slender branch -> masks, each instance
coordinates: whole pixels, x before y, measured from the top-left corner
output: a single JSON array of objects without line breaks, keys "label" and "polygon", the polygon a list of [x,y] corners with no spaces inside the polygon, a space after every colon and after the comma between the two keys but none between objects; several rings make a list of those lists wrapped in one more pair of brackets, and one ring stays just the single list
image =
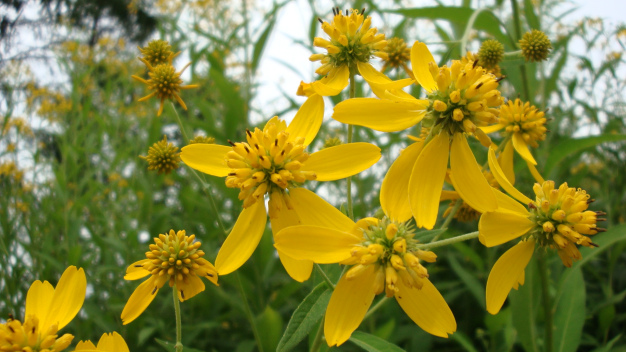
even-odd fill
[{"label": "slender branch", "polygon": [[248,320],[250,323],[253,333],[259,352],[263,352],[263,347],[258,328],[251,309],[248,302],[244,287],[242,281],[240,277],[237,272],[236,278],[238,283],[238,289],[242,297],[243,304],[244,306],[244,310]]},{"label": "slender branch", "polygon": [[314,267],[322,277],[326,283],[330,288],[334,290],[335,289],[335,285],[330,279],[319,265],[320,264],[315,263],[314,266]]},{"label": "slender branch", "polygon": [[176,285],[174,285],[172,289],[173,289],[173,297],[175,313],[176,327],[176,341],[175,348],[176,352],[183,352],[182,337],[182,328],[180,308],[180,303],[178,298]]},{"label": "slender branch", "polygon": [[324,327],[324,318],[323,316],[320,326],[319,326],[312,345],[310,350],[311,352],[315,352],[320,350],[323,335]]},{"label": "slender branch", "polygon": [[548,270],[545,255],[545,251],[540,250],[538,254],[538,261],[541,284],[542,303],[544,312],[545,322],[545,335],[544,342],[545,340],[544,352],[552,352],[553,342],[553,327],[552,306],[549,291]]},{"label": "slender branch", "polygon": [[[458,198],[456,202],[451,211],[446,218],[444,222],[440,227],[440,229],[447,229],[452,220],[457,213],[461,207],[463,203],[463,199]],[[444,233],[442,232],[438,234],[431,240],[431,243],[437,241],[439,237]]]},{"label": "slender branch", "polygon": [[[517,0],[511,0],[512,9],[513,13],[514,26],[515,30],[516,38],[519,41],[522,35],[522,28],[520,18],[519,10]],[[524,96],[524,100],[529,101],[531,100],[530,92],[526,69],[525,65],[520,65],[519,67],[522,80],[522,87]]]},{"label": "slender branch", "polygon": [[363,319],[364,321],[376,311],[389,301],[389,297],[385,296],[379,300],[373,307],[371,307],[365,315]]},{"label": "slender branch", "polygon": [[447,239],[429,243],[428,244],[424,244],[418,247],[418,248],[423,250],[427,249],[431,249],[456,243],[468,240],[475,238],[479,236],[479,232],[477,231]]},{"label": "slender branch", "polygon": [[[353,205],[352,198],[352,175],[347,180],[347,199],[348,215],[350,219],[354,219]],[[349,80],[350,84],[349,91],[349,98],[351,99],[355,97],[356,93],[356,88],[355,75],[351,71]],[[353,125],[348,125],[347,138],[347,143],[352,143],[353,131]]]},{"label": "slender branch", "polygon": [[184,139],[184,144],[188,143],[190,139],[189,139],[187,134],[185,130],[179,115],[172,101],[170,101],[171,106],[174,111],[176,119]]},{"label": "slender branch", "polygon": [[467,23],[463,36],[461,40],[461,56],[464,56],[466,52],[466,48],[470,33],[479,14],[487,9],[485,8],[479,8],[481,9],[476,9],[472,14]]}]

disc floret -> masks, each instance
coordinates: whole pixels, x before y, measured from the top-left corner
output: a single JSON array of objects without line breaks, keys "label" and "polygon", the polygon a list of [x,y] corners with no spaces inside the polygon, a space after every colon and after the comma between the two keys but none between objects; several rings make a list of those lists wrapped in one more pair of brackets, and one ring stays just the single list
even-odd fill
[{"label": "disc floret", "polygon": [[423,286],[422,280],[429,277],[426,268],[421,265],[420,260],[428,262],[436,262],[436,255],[432,252],[418,249],[418,240],[413,239],[414,234],[412,226],[405,223],[398,223],[385,217],[381,220],[374,218],[365,218],[355,224],[363,231],[363,242],[351,250],[352,259],[348,262],[356,264],[346,273],[348,281],[355,277],[370,265],[375,265],[375,278],[376,282],[375,287],[376,295],[385,291],[387,297],[392,297],[398,291],[397,281],[401,279],[406,286],[419,289]]},{"label": "disc floret", "polygon": [[359,62],[368,62],[372,56],[377,56],[383,58],[387,58],[387,54],[383,50],[387,45],[384,34],[380,33],[377,34],[377,28],[370,28],[371,24],[371,16],[364,17],[365,10],[346,10],[345,14],[338,8],[333,8],[334,19],[331,23],[326,22],[320,19],[323,31],[331,38],[329,40],[318,37],[314,38],[314,46],[326,49],[328,54],[313,54],[310,58],[311,61],[321,61],[321,65],[315,72],[320,75],[327,75],[333,67],[348,66],[351,72],[358,72],[356,65]]},{"label": "disc floret", "polygon": [[543,141],[546,137],[547,128],[545,127],[547,120],[544,112],[539,110],[528,102],[524,103],[519,99],[515,99],[515,101],[510,100],[500,108],[500,112],[499,123],[505,126],[506,133],[510,135],[517,133],[521,134],[524,141],[529,145],[534,147],[538,147],[538,141]]},{"label": "disc floret", "polygon": [[450,68],[446,66],[438,68],[434,62],[429,63],[430,71],[439,88],[428,95],[429,104],[423,126],[445,131],[451,136],[460,132],[471,134],[477,133],[481,137],[488,138],[476,127],[485,126],[496,122],[499,112],[498,108],[504,102],[498,89],[500,79],[496,78],[493,74],[487,73],[485,69],[477,65],[477,60],[463,65],[459,60],[454,60]]},{"label": "disc floret", "polygon": [[300,170],[310,155],[304,151],[305,137],[290,138],[290,134],[280,127],[285,124],[276,117],[262,130],[255,128],[254,132],[246,130],[247,142],[231,143],[233,149],[226,154],[226,163],[231,169],[225,181],[228,188],[240,188],[239,199],[243,201],[244,208],[249,207],[266,194],[270,194],[269,217],[275,217],[278,210],[284,206],[291,209],[289,198],[286,192],[289,188],[301,186],[306,180],[314,180],[318,177],[314,172]]},{"label": "disc floret", "polygon": [[20,352],[24,351],[35,352],[56,352],[65,350],[71,343],[74,337],[72,334],[64,334],[59,338],[57,333],[58,331],[57,325],[52,325],[45,331],[39,331],[39,320],[37,316],[31,315],[25,318],[24,324],[17,320],[10,317],[5,324],[0,324],[0,351],[9,351]]},{"label": "disc floret", "polygon": [[525,238],[533,237],[538,244],[544,247],[556,248],[564,266],[571,267],[573,261],[581,259],[581,255],[576,245],[580,245],[588,247],[597,247],[587,235],[593,235],[606,230],[597,227],[596,222],[605,220],[597,217],[606,213],[587,210],[589,203],[594,202],[585,190],[568,187],[567,183],[564,183],[556,190],[554,181],[547,181],[542,184],[536,183],[533,188],[536,196],[535,201],[529,204],[529,219],[535,223],[536,227],[527,234]]}]

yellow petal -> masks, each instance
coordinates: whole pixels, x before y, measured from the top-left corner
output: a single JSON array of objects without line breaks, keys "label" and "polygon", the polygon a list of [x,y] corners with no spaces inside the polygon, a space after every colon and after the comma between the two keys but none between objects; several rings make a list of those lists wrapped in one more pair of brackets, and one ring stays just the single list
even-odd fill
[{"label": "yellow petal", "polygon": [[296,94],[299,96],[310,96],[314,94],[318,94],[313,90],[311,83],[306,83],[303,81],[301,81]]},{"label": "yellow petal", "polygon": [[524,140],[521,133],[514,133],[512,136],[513,145],[515,149],[526,161],[535,165],[537,164],[528,147],[528,144]]},{"label": "yellow petal", "polygon": [[351,249],[362,241],[362,238],[358,237],[351,233],[331,228],[316,226],[307,225],[288,227],[280,231],[275,237],[275,242],[274,246],[280,251],[288,255],[293,258],[309,260],[322,264],[337,263],[347,259],[351,257]]},{"label": "yellow petal", "polygon": [[428,66],[429,62],[436,63],[432,55],[426,45],[416,40],[411,50],[411,61],[413,73],[419,84],[429,93],[438,89],[437,84],[431,74]]},{"label": "yellow petal", "polygon": [[424,286],[420,289],[407,287],[402,280],[397,280],[397,286],[399,290],[395,295],[397,301],[408,316],[419,326],[427,332],[433,335],[446,338],[451,334],[456,331],[457,325],[454,316],[445,300],[434,285],[426,278],[422,280]]},{"label": "yellow petal", "polygon": [[472,207],[482,213],[497,209],[497,204],[496,198],[493,193],[493,189],[486,180],[473,154],[465,137],[462,133],[456,133],[453,138],[450,154],[451,178],[453,181],[455,189],[464,201]]},{"label": "yellow petal", "polygon": [[65,271],[61,277],[54,291],[50,305],[49,313],[45,321],[40,321],[40,327],[46,328],[56,323],[59,330],[66,326],[75,316],[80,310],[84,301],[86,293],[86,278],[83,268],[78,269],[74,266],[70,266]]},{"label": "yellow petal", "polygon": [[[51,308],[52,298],[54,294],[54,287],[47,281],[42,282],[36,279],[31,285],[28,291],[26,301],[25,318],[33,314],[39,318],[40,323],[46,320],[49,314]],[[40,324],[40,328],[44,326]],[[47,329],[49,325],[44,328]]]},{"label": "yellow petal", "polygon": [[74,351],[85,351],[92,352],[99,351],[95,348],[97,347],[90,341],[84,341],[86,342],[80,341],[77,345]]},{"label": "yellow petal", "polygon": [[311,83],[311,88],[318,94],[322,96],[334,96],[339,94],[349,83],[349,69],[347,65],[343,65],[338,68],[332,70],[328,74],[328,75],[320,80]]},{"label": "yellow petal", "polygon": [[488,158],[490,169],[495,178],[501,187],[506,191],[512,196],[522,203],[528,205],[526,204],[532,203],[532,200],[524,195],[519,191],[509,182],[504,173],[500,167],[496,159],[494,146],[489,148]]},{"label": "yellow petal", "polygon": [[442,190],[440,198],[440,201],[452,200],[459,199],[460,197],[458,193],[459,192],[454,191]]},{"label": "yellow petal", "polygon": [[542,184],[546,181],[544,179],[538,171],[535,165],[527,161],[526,160],[527,167],[528,165],[529,170],[535,179],[538,183]]},{"label": "yellow petal", "polygon": [[527,216],[528,212],[526,208],[520,203],[509,196],[500,191],[501,190],[494,189],[494,193],[496,196],[498,204],[498,208],[508,210],[512,212],[516,212]]},{"label": "yellow petal", "polygon": [[151,259],[144,259],[136,262],[128,266],[126,273],[124,277],[125,280],[135,280],[140,279],[150,274],[150,272],[142,267],[143,265],[149,263]]},{"label": "yellow petal", "polygon": [[505,126],[501,124],[495,124],[493,125],[478,127],[486,134],[492,133],[501,130]]},{"label": "yellow petal", "polygon": [[433,138],[423,149],[419,155],[413,167],[409,183],[409,202],[418,227],[424,227],[428,229],[432,229],[436,222],[439,206],[439,201],[447,168],[449,149],[449,136],[445,133],[441,133]]},{"label": "yellow petal", "polygon": [[136,319],[149,305],[153,300],[158,292],[159,289],[156,284],[156,280],[155,276],[151,276],[150,278],[138,286],[128,300],[122,312],[121,317],[124,325],[128,324]]},{"label": "yellow petal", "polygon": [[265,229],[267,218],[263,196],[256,203],[249,207],[244,209],[239,216],[234,226],[218,253],[215,263],[215,267],[220,275],[225,275],[230,273],[237,269],[248,260],[258,245]]},{"label": "yellow petal", "polygon": [[302,167],[302,171],[313,171],[317,176],[317,181],[332,181],[348,177],[359,173],[367,169],[378,161],[381,157],[380,148],[370,143],[359,142],[357,143],[344,144],[332,147],[326,148],[312,154]]},{"label": "yellow petal", "polygon": [[324,327],[324,332],[326,340],[329,346],[340,345],[349,339],[353,331],[357,329],[363,319],[375,296],[374,287],[374,265],[369,265],[361,274],[349,280],[344,275],[337,284],[329,302],[326,313]]},{"label": "yellow petal", "polygon": [[363,79],[367,81],[370,85],[374,85],[378,86],[378,89],[389,90],[400,89],[410,85],[414,82],[412,78],[403,79],[395,81],[392,80],[384,74],[377,70],[370,64],[367,62],[357,62],[357,67]]},{"label": "yellow petal", "polygon": [[184,282],[177,281],[176,286],[178,293],[178,297],[181,302],[183,302],[193,297],[199,293],[205,290],[205,286],[200,277],[193,275],[186,275]]},{"label": "yellow petal", "polygon": [[524,214],[501,209],[495,211],[485,213],[480,217],[478,228],[481,235],[484,236],[484,244],[488,247],[495,246],[509,241],[525,234],[536,225],[528,219],[529,213]]},{"label": "yellow petal", "polygon": [[293,206],[297,213],[300,220],[300,224],[305,225],[311,225],[320,226],[350,232],[353,228],[355,223],[340,211],[313,192],[303,188],[296,188],[290,190],[291,199]]},{"label": "yellow petal", "polygon": [[409,182],[411,175],[411,171],[419,155],[423,148],[423,142],[418,142],[410,145],[404,149],[390,167],[382,183],[380,194],[380,200],[381,206],[385,214],[390,218],[400,222],[404,222],[410,219],[412,216],[411,208],[409,202]]},{"label": "yellow petal", "polygon": [[410,101],[403,101],[383,100],[372,98],[356,98],[343,101],[335,106],[332,118],[342,123],[363,126],[384,132],[394,132],[403,130],[413,126],[420,122],[425,114],[425,108],[420,100]]},{"label": "yellow petal", "polygon": [[324,109],[324,103],[323,98],[319,95],[315,94],[315,95],[310,96],[300,108],[286,130],[289,134],[289,140],[292,141],[299,137],[305,137],[304,147],[310,144],[317,134],[323,121]]},{"label": "yellow petal", "polygon": [[309,260],[305,260],[295,259],[285,254],[280,251],[278,251],[279,258],[283,266],[289,275],[295,280],[299,282],[303,282],[307,280],[310,276],[313,268],[313,262]]},{"label": "yellow petal", "polygon": [[505,146],[502,152],[498,158],[499,164],[504,174],[513,186],[515,184],[514,163],[514,151],[513,144],[510,140]]},{"label": "yellow petal", "polygon": [[129,352],[129,349],[125,341],[121,335],[116,332],[109,334],[103,334],[98,343],[97,347],[99,351],[108,352]]},{"label": "yellow petal", "polygon": [[227,176],[231,169],[226,165],[225,154],[233,149],[231,147],[214,144],[192,144],[182,148],[180,157],[189,167],[210,175],[221,177]]},{"label": "yellow petal", "polygon": [[486,293],[486,306],[488,311],[492,314],[497,314],[502,306],[512,287],[520,282],[519,279],[530,259],[534,251],[535,240],[531,239],[530,240],[521,242],[516,245],[503,254],[494,265],[491,271],[487,282]]}]

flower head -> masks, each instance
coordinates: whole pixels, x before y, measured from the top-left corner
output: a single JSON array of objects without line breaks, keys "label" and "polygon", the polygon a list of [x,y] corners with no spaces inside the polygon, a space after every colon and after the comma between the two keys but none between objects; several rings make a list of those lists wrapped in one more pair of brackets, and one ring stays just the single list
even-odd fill
[{"label": "flower head", "polygon": [[[264,198],[269,197],[268,210],[273,232],[277,233],[283,227],[307,223],[316,223],[319,217],[324,217],[327,210],[333,207],[313,193],[300,187],[308,180],[329,181],[348,177],[368,168],[380,159],[380,148],[368,143],[354,143],[338,145],[309,154],[306,149],[316,136],[323,120],[323,98],[316,94],[308,98],[289,125],[276,117],[269,120],[263,129],[246,130],[246,142],[230,142],[230,146],[195,144],[183,147],[181,158],[190,167],[215,176],[226,177],[226,186],[240,189],[239,199],[243,201],[243,210],[216,258],[216,267],[221,276],[227,274],[242,266],[252,254],[259,242],[264,231],[267,219]],[[296,260],[279,253],[280,259],[289,274],[298,281],[304,281],[310,276],[313,262]]]},{"label": "flower head", "polygon": [[491,170],[501,186],[520,203],[502,194],[498,199],[498,208],[494,211],[485,212],[481,217],[479,223],[480,241],[489,247],[501,244],[521,236],[522,241],[505,253],[495,264],[490,274],[487,285],[487,310],[494,315],[499,311],[511,288],[515,288],[524,281],[524,270],[534,251],[535,245],[548,249],[556,249],[564,265],[570,267],[574,261],[582,258],[577,246],[596,247],[589,237],[605,230],[596,226],[596,222],[604,220],[597,217],[605,213],[588,210],[589,203],[593,201],[584,190],[572,188],[565,183],[556,188],[553,180],[534,185],[535,200],[531,200],[512,186],[495,160],[495,152],[492,147],[489,152],[489,163]]},{"label": "flower head", "polygon": [[498,78],[502,77],[502,74],[500,66],[496,64],[494,67],[490,68],[485,67],[481,64],[479,54],[477,53],[473,53],[468,51],[465,56],[462,57],[460,61],[464,66],[468,63],[474,65],[474,62],[478,62],[478,66],[479,65],[486,69],[487,73],[493,74],[496,78]]},{"label": "flower head", "polygon": [[200,135],[196,135],[193,140],[189,140],[189,144],[194,144],[198,143],[205,144],[214,144],[215,142],[215,138],[213,137],[209,137]]},{"label": "flower head", "polygon": [[147,156],[141,156],[139,157],[149,162],[148,170],[157,170],[158,174],[164,173],[168,174],[179,167],[180,160],[180,152],[178,152],[179,148],[168,142],[165,135],[162,140],[152,145],[149,149]]},{"label": "flower head", "polygon": [[498,41],[494,39],[490,39],[483,42],[479,50],[478,55],[479,61],[479,65],[487,69],[492,69],[497,66],[502,59],[504,54],[504,46]]},{"label": "flower head", "polygon": [[139,47],[138,48],[143,56],[144,57],[140,58],[142,62],[146,62],[152,66],[156,66],[162,64],[172,64],[172,59],[181,53],[179,52],[176,53],[172,52],[171,47],[168,42],[160,39],[149,41],[147,46],[143,48]]},{"label": "flower head", "polygon": [[86,292],[86,279],[83,269],[78,269],[74,266],[70,266],[64,272],[55,288],[47,281],[42,282],[37,280],[31,285],[26,298],[26,309],[24,323],[10,317],[6,323],[0,325],[0,351],[9,351],[20,352],[24,351],[41,352],[57,352],[62,351],[70,345],[74,336],[70,334],[65,334],[59,337],[58,331],[64,327],[76,316],[83,304]]},{"label": "flower head", "polygon": [[134,75],[131,77],[147,85],[153,92],[146,96],[139,99],[138,101],[145,101],[155,96],[160,100],[160,104],[157,116],[160,116],[163,110],[165,99],[175,100],[187,111],[187,107],[178,93],[182,90],[197,88],[200,86],[198,85],[182,85],[183,81],[180,77],[183,72],[191,63],[187,64],[183,69],[177,72],[173,66],[169,63],[160,64],[153,67],[149,62],[142,60],[145,63],[149,70],[150,79],[146,80],[138,76]]},{"label": "flower head", "polygon": [[410,57],[411,49],[407,45],[405,41],[402,38],[394,37],[387,40],[387,45],[383,51],[387,54],[387,58],[383,57],[384,65],[382,71],[384,72],[386,69],[391,68],[399,69],[402,68],[409,72],[410,72],[406,63],[410,61]]},{"label": "flower head", "polygon": [[135,262],[128,267],[124,279],[129,280],[137,280],[149,275],[149,279],[140,284],[130,297],[122,312],[121,317],[124,325],[133,321],[145,310],[154,298],[161,287],[166,283],[175,288],[178,294],[178,298],[182,302],[193,297],[204,290],[205,286],[200,278],[204,277],[217,286],[218,275],[213,265],[202,257],[206,254],[200,249],[201,243],[195,240],[195,235],[187,236],[184,230],[178,231],[170,230],[169,234],[160,234],[149,247],[150,251],[145,253],[146,259]]},{"label": "flower head", "polygon": [[547,59],[551,50],[553,49],[551,42],[548,38],[544,32],[534,29],[530,32],[525,33],[519,43],[522,50],[522,54],[526,61],[536,62],[543,61]]},{"label": "flower head", "polygon": [[275,246],[279,251],[295,258],[311,260],[319,264],[338,263],[351,266],[339,281],[334,290],[327,308],[324,326],[325,337],[329,346],[340,345],[350,338],[353,331],[357,329],[376,295],[385,292],[386,296],[395,298],[402,308],[416,324],[429,333],[436,336],[445,337],[457,330],[453,314],[442,296],[430,281],[424,262],[434,263],[437,256],[431,251],[420,249],[420,244],[414,238],[412,226],[396,220],[398,213],[387,213],[383,219],[371,218],[363,218],[355,223],[336,209],[314,225],[286,227],[276,235]]},{"label": "flower head", "polygon": [[129,349],[124,339],[121,335],[116,332],[110,334],[104,333],[96,346],[90,341],[80,341],[76,347],[75,352],[81,351],[94,352],[129,352]]}]

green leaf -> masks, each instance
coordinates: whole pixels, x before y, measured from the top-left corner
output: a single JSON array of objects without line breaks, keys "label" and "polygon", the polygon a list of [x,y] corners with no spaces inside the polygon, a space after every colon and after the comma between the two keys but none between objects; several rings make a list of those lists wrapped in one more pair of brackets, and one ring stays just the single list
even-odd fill
[{"label": "green leaf", "polygon": [[538,31],[541,27],[540,24],[539,19],[536,15],[534,10],[534,6],[532,0],[524,0],[524,11],[528,24],[531,29],[538,29]]},{"label": "green leaf", "polygon": [[251,69],[254,74],[259,64],[266,43],[268,38],[272,31],[276,21],[276,17],[272,16],[267,25],[257,40],[254,46],[252,60],[251,65]]},{"label": "green leaf", "polygon": [[[163,340],[157,339],[154,340],[168,351],[171,352],[175,352],[175,344]],[[184,351],[186,352],[203,352],[203,351],[184,346]]]},{"label": "green leaf", "polygon": [[450,265],[453,270],[458,276],[465,285],[470,292],[476,299],[476,300],[483,310],[485,309],[485,290],[483,284],[480,283],[473,272],[471,272],[458,262],[454,255],[447,256],[447,258]]},{"label": "green leaf", "polygon": [[603,135],[579,138],[564,139],[557,145],[552,148],[545,164],[546,166],[544,171],[544,175],[550,175],[550,172],[565,158],[575,153],[602,143],[625,141],[626,139],[626,135],[614,134],[605,134]]},{"label": "green leaf", "polygon": [[572,273],[562,280],[559,286],[560,298],[555,301],[555,308],[554,323],[555,329],[553,343],[553,351],[558,352],[571,352],[576,351],[580,343],[585,319],[585,295],[586,297],[585,284],[581,270],[579,266],[577,269],[571,269]]},{"label": "green leaf", "polygon": [[350,338],[350,341],[367,351],[372,352],[400,352],[404,350],[397,346],[387,341],[373,335],[360,331],[355,331]]},{"label": "green leaf", "polygon": [[283,321],[280,314],[267,305],[265,309],[257,318],[257,325],[264,351],[275,351],[279,342],[283,326]]},{"label": "green leaf", "polygon": [[456,341],[460,345],[462,346],[464,351],[471,352],[478,352],[478,350],[472,345],[471,340],[466,335],[459,331],[458,331],[450,335],[451,340]]},{"label": "green leaf", "polygon": [[447,227],[446,229],[438,229],[422,231],[416,233],[414,237],[414,238],[418,240],[422,243],[426,243],[430,241],[433,238],[447,231]]},{"label": "green leaf", "polygon": [[540,351],[537,344],[538,338],[537,323],[538,310],[540,306],[540,290],[536,262],[533,257],[525,269],[525,281],[524,285],[520,286],[518,291],[512,289],[509,295],[509,300],[513,316],[513,324],[517,331],[519,339],[526,351],[531,352],[536,352]]},{"label": "green leaf", "polygon": [[290,350],[294,347],[303,339],[308,335],[311,330],[323,316],[331,296],[333,290],[329,289],[324,281],[313,289],[295,310],[279,343],[276,350],[277,352]]},{"label": "green leaf", "polygon": [[[464,28],[475,9],[463,7],[443,6],[435,7],[412,8],[393,10],[383,10],[383,12],[398,13],[410,18],[422,18],[434,20],[440,19],[452,22]],[[501,28],[502,24],[498,18],[490,10],[483,10],[478,16],[474,24],[475,29],[484,31],[490,34],[503,43],[510,42],[509,38],[502,32]]]}]

